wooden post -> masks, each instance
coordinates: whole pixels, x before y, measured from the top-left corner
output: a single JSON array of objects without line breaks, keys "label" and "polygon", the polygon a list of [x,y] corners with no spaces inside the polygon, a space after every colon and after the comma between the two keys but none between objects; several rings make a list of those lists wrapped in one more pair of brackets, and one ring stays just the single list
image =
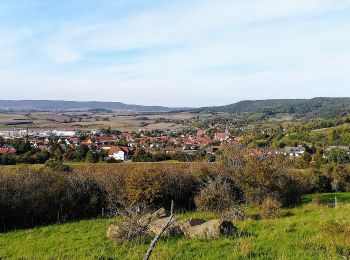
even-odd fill
[{"label": "wooden post", "polygon": [[337,207],[337,197],[335,195],[334,200],[334,205],[336,209]]}]

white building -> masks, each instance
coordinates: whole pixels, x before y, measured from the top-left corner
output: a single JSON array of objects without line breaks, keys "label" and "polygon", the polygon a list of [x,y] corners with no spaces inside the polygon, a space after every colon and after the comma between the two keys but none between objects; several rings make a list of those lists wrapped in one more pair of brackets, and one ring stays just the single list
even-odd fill
[{"label": "white building", "polygon": [[131,152],[129,148],[128,147],[116,146],[112,146],[109,151],[108,156],[110,158],[114,158],[115,160],[124,161],[128,160],[130,158]]}]

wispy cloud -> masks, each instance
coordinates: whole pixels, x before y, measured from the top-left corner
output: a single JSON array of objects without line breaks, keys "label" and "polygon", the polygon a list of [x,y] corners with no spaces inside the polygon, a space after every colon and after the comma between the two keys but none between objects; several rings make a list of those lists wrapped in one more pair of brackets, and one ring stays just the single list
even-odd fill
[{"label": "wispy cloud", "polygon": [[225,1],[197,1],[192,3],[182,2],[149,12],[143,12],[125,18],[94,24],[64,24],[58,33],[53,35],[50,45],[56,45],[55,49],[60,49],[70,53],[74,51],[78,53],[101,50],[121,51],[126,50],[151,47],[177,43],[193,44],[199,41],[209,38],[219,30],[224,34],[231,31],[230,36],[233,30],[239,26],[255,24],[277,19],[283,19],[293,17],[310,17],[337,10],[341,10],[350,6],[349,1],[338,1],[336,5],[332,0],[289,0],[283,1],[269,0]]}]

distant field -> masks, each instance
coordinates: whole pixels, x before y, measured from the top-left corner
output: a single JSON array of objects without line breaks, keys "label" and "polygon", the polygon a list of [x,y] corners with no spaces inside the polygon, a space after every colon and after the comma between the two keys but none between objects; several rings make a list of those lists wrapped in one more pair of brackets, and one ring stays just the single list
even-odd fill
[{"label": "distant field", "polygon": [[[254,220],[235,222],[242,232],[235,237],[222,238],[215,240],[191,240],[183,238],[162,239],[157,246],[152,259],[244,259],[248,258],[255,259],[339,259],[343,256],[350,256],[350,238],[348,229],[344,229],[338,227],[348,227],[350,223],[350,207],[338,209],[309,205],[285,211],[287,216],[279,219],[258,221]],[[148,245],[141,242],[134,242],[121,245],[115,245],[106,238],[106,230],[111,223],[117,222],[121,219],[95,219],[41,227],[28,230],[16,231],[0,235],[0,258],[9,259],[100,259],[142,259]],[[186,217],[192,216],[197,218],[198,214],[186,214]],[[206,219],[213,218],[209,214]],[[330,225],[336,225],[334,230]]]},{"label": "distant field", "polygon": [[[36,112],[31,114],[11,113],[0,113],[0,127],[4,130],[12,130],[14,126],[5,126],[6,122],[12,121],[13,119],[32,120],[33,124],[27,126],[19,125],[18,128],[30,128],[43,129],[70,129],[83,130],[107,128],[109,127],[123,131],[137,131],[141,128],[154,129],[158,129],[162,130],[167,129],[180,129],[186,127],[186,125],[170,123],[155,123],[155,120],[159,118],[174,119],[178,119],[182,120],[189,119],[197,115],[189,113],[171,113],[149,114],[151,115],[135,114],[128,115],[122,114],[102,114],[74,112],[57,113],[47,112]],[[148,126],[142,126],[142,123],[146,123]],[[141,118],[146,116],[147,120]],[[204,117],[207,115],[202,115],[200,116]],[[106,117],[110,120],[105,120]],[[80,122],[79,118],[82,118]]]}]

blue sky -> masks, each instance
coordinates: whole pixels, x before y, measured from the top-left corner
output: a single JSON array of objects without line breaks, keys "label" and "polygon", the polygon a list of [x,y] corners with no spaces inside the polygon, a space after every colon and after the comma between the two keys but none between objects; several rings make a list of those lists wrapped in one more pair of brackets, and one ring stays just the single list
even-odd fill
[{"label": "blue sky", "polygon": [[350,0],[209,0],[179,0],[175,1],[161,0],[121,0],[115,1],[69,0],[0,0],[0,99],[42,99],[118,101],[135,104],[177,106],[202,106],[227,104],[246,99],[287,98],[306,98],[318,96],[350,96]]}]

